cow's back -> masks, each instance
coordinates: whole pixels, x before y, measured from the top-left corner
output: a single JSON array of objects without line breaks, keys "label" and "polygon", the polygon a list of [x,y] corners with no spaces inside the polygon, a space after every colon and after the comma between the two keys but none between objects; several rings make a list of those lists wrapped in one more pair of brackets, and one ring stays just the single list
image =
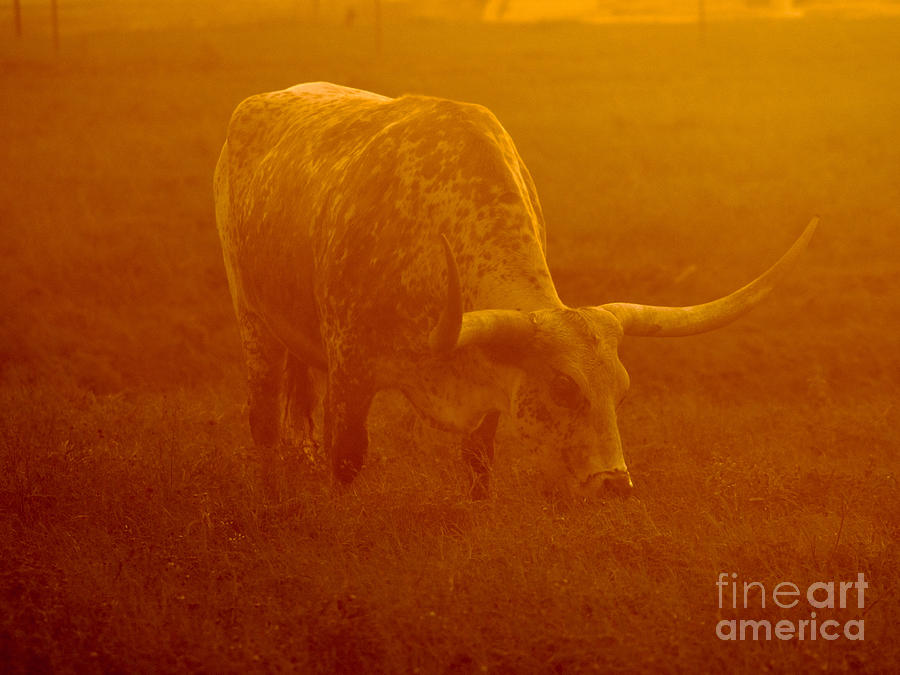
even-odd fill
[{"label": "cow's back", "polygon": [[[361,350],[390,354],[424,348],[428,330],[439,314],[447,283],[439,235],[446,234],[458,259],[466,309],[503,306],[529,308],[555,296],[543,256],[543,221],[532,182],[506,132],[489,111],[478,106],[425,97],[391,98],[317,82],[252,97],[235,109],[217,174],[220,229],[232,284],[246,305],[260,314],[288,346],[293,339],[321,339],[327,347],[351,339]],[[493,291],[503,287],[503,298]]]}]

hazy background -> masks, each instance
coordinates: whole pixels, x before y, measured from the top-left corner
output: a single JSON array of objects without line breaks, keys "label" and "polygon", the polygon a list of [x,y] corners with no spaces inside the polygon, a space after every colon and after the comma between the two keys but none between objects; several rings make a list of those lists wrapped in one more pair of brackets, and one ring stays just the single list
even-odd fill
[{"label": "hazy background", "polygon": [[[695,22],[701,17],[711,20],[747,20],[763,18],[838,18],[900,15],[900,2],[893,0],[255,0],[153,0],[57,0],[60,23],[65,31],[125,30],[185,26],[205,27],[289,20],[310,20],[336,22],[374,22],[378,10],[384,17],[396,19],[425,18],[448,20],[475,20],[525,22],[549,21],[622,22]],[[19,0],[26,31],[49,31],[52,0]],[[15,0],[8,0],[0,11],[12,22]]]},{"label": "hazy background", "polygon": [[[260,670],[477,672],[575,672],[593,670],[889,670],[897,666],[898,384],[900,180],[900,20],[887,16],[899,3],[795,2],[791,7],[707,1],[704,28],[688,3],[639,3],[641,21],[606,23],[625,3],[572,4],[592,21],[482,22],[482,3],[383,3],[379,33],[373,4],[310,2],[60,2],[58,50],[52,40],[49,2],[22,1],[22,37],[15,36],[11,2],[0,13],[0,644],[0,663],[8,670]],[[423,429],[403,401],[384,395],[372,410],[370,459],[350,490],[334,491],[327,476],[286,452],[275,495],[260,491],[246,417],[243,367],[213,219],[211,176],[230,113],[243,97],[309,80],[327,80],[389,94],[423,93],[487,104],[508,129],[535,178],[548,224],[550,265],[563,300],[573,305],[620,301],[681,305],[704,301],[741,286],[778,258],[816,212],[823,223],[797,270],[770,301],[730,328],[690,339],[626,341],[621,354],[633,382],[619,425],[638,492],[626,502],[562,504],[540,496],[516,456],[511,430],[502,428],[494,498],[479,504],[465,500],[455,438]],[[719,642],[715,579],[721,570],[773,585],[868,578],[865,642]],[[753,610],[749,618],[809,618],[803,608]],[[863,614],[849,608],[832,612],[842,622]]]}]

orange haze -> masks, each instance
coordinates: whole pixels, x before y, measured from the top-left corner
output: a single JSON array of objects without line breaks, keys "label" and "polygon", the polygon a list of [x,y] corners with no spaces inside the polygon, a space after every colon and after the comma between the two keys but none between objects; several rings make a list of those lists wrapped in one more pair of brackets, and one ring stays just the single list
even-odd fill
[{"label": "orange haze", "polygon": [[[11,3],[4,4],[0,58],[0,668],[6,672],[81,671],[520,672],[898,670],[898,391],[900,387],[900,210],[900,19],[863,15],[886,4],[795,0],[789,20],[767,3],[706,2],[706,22],[481,22],[484,3],[382,3],[379,32],[372,2],[350,13],[337,2],[59,3],[59,53],[51,40],[49,2],[22,0],[22,37],[15,37]],[[399,395],[379,395],[369,417],[370,453],[355,483],[341,490],[289,446],[278,456],[275,477],[264,485],[249,432],[242,356],[214,221],[211,176],[232,109],[251,94],[322,79],[394,96],[411,91],[484,104],[504,123],[536,182],[548,228],[549,266],[561,298],[572,307],[620,300],[676,306],[703,302],[743,285],[777,259],[815,213],[821,228],[797,268],[766,303],[727,329],[687,339],[628,339],[619,351],[633,385],[617,416],[636,495],[626,500],[573,501],[541,494],[509,423],[501,422],[491,498],[468,500],[456,436],[428,429]],[[866,579],[865,604],[816,609],[818,622],[865,620],[864,639],[721,640],[716,627],[723,620],[812,621],[809,602],[785,610],[771,599],[777,583],[855,582]],[[747,607],[733,607],[732,582],[757,582]],[[646,14],[691,13],[698,3],[646,4]]]}]

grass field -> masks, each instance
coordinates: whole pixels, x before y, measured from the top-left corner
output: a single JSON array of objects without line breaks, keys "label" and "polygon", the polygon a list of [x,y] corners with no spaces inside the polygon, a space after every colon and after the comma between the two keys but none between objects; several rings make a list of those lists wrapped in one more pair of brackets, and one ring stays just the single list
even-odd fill
[{"label": "grass field", "polygon": [[[387,22],[380,56],[367,28],[261,21],[206,29],[87,33],[65,36],[57,60],[45,35],[0,45],[0,671],[338,672],[893,671],[900,665],[898,435],[900,301],[900,20],[712,23],[701,40],[693,25],[529,26]],[[637,496],[625,500],[575,504],[544,498],[515,454],[515,435],[503,426],[491,500],[467,501],[454,438],[423,428],[403,401],[384,395],[370,417],[372,445],[367,465],[350,489],[336,490],[325,474],[284,456],[274,493],[261,490],[246,417],[242,362],[213,217],[211,175],[231,110],[246,95],[320,78],[392,95],[417,91],[490,106],[511,133],[536,180],[548,222],[550,262],[562,298],[571,305],[623,301],[686,305],[716,297],[750,280],[783,252],[814,213],[822,215],[820,230],[797,270],[772,300],[727,330],[683,340],[632,339],[621,350],[633,384],[619,421]],[[864,609],[818,609],[818,620],[865,620],[865,639],[722,641],[715,634],[719,619],[809,620],[809,603],[785,610],[752,594],[748,610],[719,607],[716,582],[721,571],[766,584],[868,580]]]}]

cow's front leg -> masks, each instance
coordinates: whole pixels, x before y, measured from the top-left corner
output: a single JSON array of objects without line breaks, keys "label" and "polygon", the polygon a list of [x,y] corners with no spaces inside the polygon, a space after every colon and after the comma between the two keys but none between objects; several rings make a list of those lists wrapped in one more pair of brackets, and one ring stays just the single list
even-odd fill
[{"label": "cow's front leg", "polygon": [[490,474],[494,451],[494,440],[499,418],[499,412],[494,411],[487,414],[477,428],[472,432],[463,437],[462,446],[462,455],[471,471],[470,495],[474,499],[484,499],[489,496],[490,484]]},{"label": "cow's front leg", "polygon": [[351,378],[332,373],[329,377],[324,413],[324,435],[325,445],[330,455],[334,475],[344,484],[352,481],[362,466],[368,445],[368,435],[366,427],[366,419],[372,399],[372,392],[361,383]]}]

